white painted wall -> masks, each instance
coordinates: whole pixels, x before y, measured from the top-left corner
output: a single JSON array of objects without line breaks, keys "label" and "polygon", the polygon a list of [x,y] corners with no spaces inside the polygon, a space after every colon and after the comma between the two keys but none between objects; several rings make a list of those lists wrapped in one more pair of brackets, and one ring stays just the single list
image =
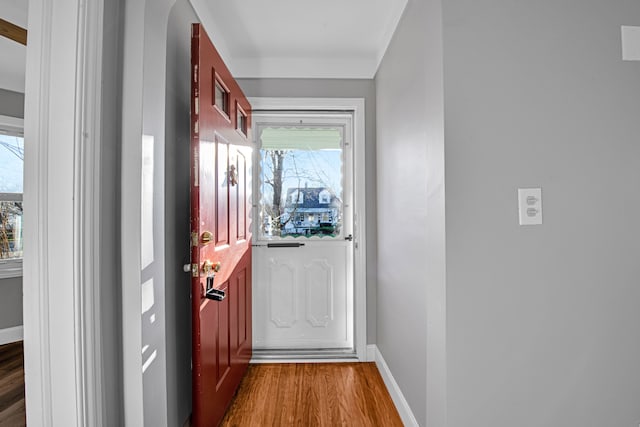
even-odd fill
[{"label": "white painted wall", "polygon": [[420,426],[444,426],[446,421],[445,310],[444,243],[444,165],[441,0],[410,0],[376,76],[377,121],[378,286],[377,293],[377,345]]},{"label": "white painted wall", "polygon": [[[640,421],[640,331],[639,240],[640,178],[640,62],[622,62],[620,26],[640,24],[640,2],[624,0],[583,0],[520,2],[505,0],[448,0],[444,3],[444,35],[446,130],[448,411],[450,427],[534,427],[544,426],[571,427],[636,426]],[[542,186],[545,213],[543,226],[518,227],[516,188]]]}]

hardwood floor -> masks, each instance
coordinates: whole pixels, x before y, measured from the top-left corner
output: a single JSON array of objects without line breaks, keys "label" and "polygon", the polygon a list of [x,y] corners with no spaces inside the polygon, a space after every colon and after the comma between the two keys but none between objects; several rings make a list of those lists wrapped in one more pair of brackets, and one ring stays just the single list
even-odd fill
[{"label": "hardwood floor", "polygon": [[17,342],[0,346],[0,427],[20,427],[26,425],[25,403],[23,346],[23,342]]},{"label": "hardwood floor", "polygon": [[353,426],[390,427],[403,425],[397,411],[374,363],[310,363],[308,364],[262,364],[250,365],[247,373],[221,425],[242,427],[253,426],[303,426],[307,427],[324,426]]},{"label": "hardwood floor", "polygon": [[[305,364],[259,364],[251,365],[221,425],[229,427],[284,427],[289,426],[322,427],[348,426],[353,427],[391,427],[403,425],[397,411],[374,363],[309,363]],[[25,414],[23,352],[22,342],[0,346],[0,427],[21,427],[26,425]]]}]

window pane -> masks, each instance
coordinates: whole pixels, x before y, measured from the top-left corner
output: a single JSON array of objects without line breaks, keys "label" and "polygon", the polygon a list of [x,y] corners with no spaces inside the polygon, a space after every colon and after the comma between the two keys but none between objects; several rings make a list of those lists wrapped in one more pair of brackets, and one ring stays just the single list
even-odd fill
[{"label": "window pane", "polygon": [[229,94],[220,83],[216,80],[215,84],[214,105],[216,106],[229,117]]},{"label": "window pane", "polygon": [[260,194],[260,238],[293,237],[336,237],[340,235],[342,225],[343,195],[343,168],[342,129],[316,127],[288,127],[286,128],[266,128],[261,131]]},{"label": "window pane", "polygon": [[6,201],[0,200],[0,259],[15,258],[21,258],[23,254],[22,239],[22,216],[23,210],[21,201]]},{"label": "window pane", "polygon": [[24,152],[24,142],[22,137],[13,135],[0,134],[0,259],[15,258],[22,258],[22,204]]},{"label": "window pane", "polygon": [[247,117],[245,113],[238,107],[237,110],[237,126],[236,124],[237,129],[241,132],[246,136],[247,134]]},{"label": "window pane", "polygon": [[21,137],[0,134],[0,193],[23,193],[23,188],[24,143]]}]

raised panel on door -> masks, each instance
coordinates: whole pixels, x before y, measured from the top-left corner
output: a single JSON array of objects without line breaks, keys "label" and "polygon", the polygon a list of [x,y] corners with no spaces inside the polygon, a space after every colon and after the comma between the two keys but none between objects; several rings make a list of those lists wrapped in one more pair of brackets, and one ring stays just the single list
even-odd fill
[{"label": "raised panel on door", "polygon": [[237,182],[235,195],[238,208],[237,210],[236,225],[236,240],[244,240],[247,234],[245,217],[247,217],[247,212],[248,202],[247,197],[248,193],[247,188],[247,158],[245,154],[241,152],[236,152],[235,161],[235,179]]},{"label": "raised panel on door", "polygon": [[245,268],[238,276],[237,281],[237,292],[238,296],[237,301],[238,318],[239,320],[237,332],[237,336],[238,350],[247,343],[248,333],[247,328],[248,324],[247,319],[247,312],[248,308],[247,299],[247,273]]},{"label": "raised panel on door", "polygon": [[276,328],[292,328],[297,322],[297,308],[298,300],[297,296],[296,273],[297,267],[292,263],[285,261],[271,258],[268,263],[268,289],[265,301],[269,311],[269,319]]},{"label": "raised panel on door", "polygon": [[216,194],[216,246],[223,246],[229,244],[229,222],[230,218],[229,211],[229,185],[228,180],[229,158],[229,149],[227,144],[223,142],[221,137],[216,134],[216,185],[217,189]]},{"label": "raised panel on door", "polygon": [[308,263],[304,265],[304,270],[305,304],[306,320],[313,328],[327,328],[334,319],[334,270],[333,266],[329,264],[328,260],[323,258],[313,259]]}]

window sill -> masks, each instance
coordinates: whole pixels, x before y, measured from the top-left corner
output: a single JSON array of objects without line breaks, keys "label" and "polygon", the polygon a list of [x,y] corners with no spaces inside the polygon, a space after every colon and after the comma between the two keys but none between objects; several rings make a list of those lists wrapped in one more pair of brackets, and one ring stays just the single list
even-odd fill
[{"label": "window sill", "polygon": [[22,277],[23,273],[22,267],[23,261],[21,257],[16,259],[0,259],[0,279],[5,279],[9,278]]}]

